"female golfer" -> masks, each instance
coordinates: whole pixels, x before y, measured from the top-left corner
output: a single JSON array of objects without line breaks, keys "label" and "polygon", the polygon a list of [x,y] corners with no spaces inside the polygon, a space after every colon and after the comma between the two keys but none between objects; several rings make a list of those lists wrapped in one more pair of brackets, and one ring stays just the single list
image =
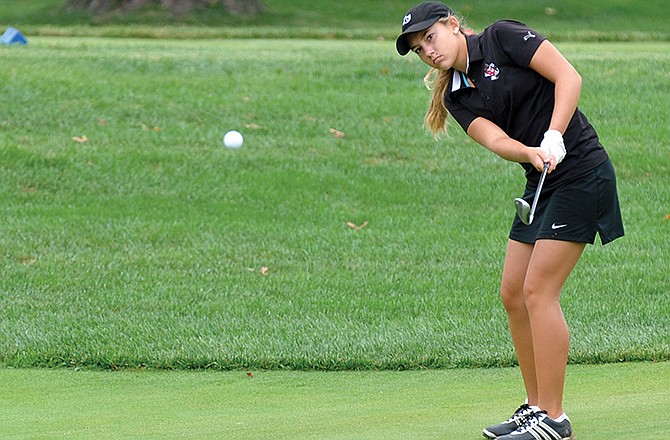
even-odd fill
[{"label": "female golfer", "polygon": [[497,21],[477,35],[464,31],[462,22],[446,4],[425,1],[411,9],[403,18],[402,31],[396,42],[397,51],[403,56],[412,50],[432,70],[426,78],[432,83],[432,98],[425,120],[426,126],[437,136],[446,129],[447,115],[451,115],[471,138],[504,159],[520,163],[525,170],[527,181],[524,199],[532,201],[544,163],[550,164],[532,224],[527,225],[515,216],[509,236],[501,284],[501,295],[528,399],[507,421],[484,429],[484,437],[506,440],[573,439],[571,424],[562,407],[564,384],[569,348],[569,332],[559,302],[562,287],[579,259],[587,243],[593,244],[597,232],[604,244],[624,235],[613,166],[593,127],[577,107],[582,83],[580,75],[554,45],[536,31],[517,21]]}]

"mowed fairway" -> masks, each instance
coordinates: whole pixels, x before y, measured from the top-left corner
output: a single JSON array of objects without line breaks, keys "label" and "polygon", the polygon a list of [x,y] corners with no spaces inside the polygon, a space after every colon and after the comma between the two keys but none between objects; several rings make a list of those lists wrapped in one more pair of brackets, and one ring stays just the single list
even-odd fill
[{"label": "mowed fairway", "polygon": [[[512,200],[523,192],[521,167],[501,160],[466,138],[454,123],[449,137],[436,142],[420,127],[429,93],[422,86],[425,69],[415,57],[399,58],[390,41],[233,40],[189,41],[35,37],[27,47],[0,47],[0,94],[4,106],[0,115],[0,256],[4,268],[0,283],[0,375],[7,384],[1,425],[15,427],[14,438],[44,438],[33,414],[58,433],[85,438],[289,438],[477,438],[482,424],[504,417],[519,404],[518,375],[513,369],[451,369],[455,367],[508,367],[516,364],[497,292],[508,228],[514,214]],[[670,343],[670,289],[666,251],[670,248],[669,125],[670,43],[588,44],[565,43],[558,45],[584,76],[581,107],[593,122],[617,169],[627,237],[608,246],[590,246],[565,288],[563,303],[573,336],[566,402],[581,438],[597,439],[638,425],[651,438],[664,438],[668,406]],[[223,148],[222,135],[232,128],[246,135],[240,150]],[[72,367],[61,371],[40,370],[33,367]],[[625,428],[612,426],[624,417]]]},{"label": "mowed fairway", "polygon": [[[70,370],[0,370],[0,381],[3,391],[0,407],[3,438],[22,439],[68,438],[73,439],[237,439],[242,440],[349,439],[364,440],[387,439],[427,439],[472,440],[481,438],[481,427],[508,416],[522,395],[518,369],[505,368],[386,372],[256,372],[250,377],[244,372],[76,372]],[[568,367],[566,408],[573,420],[577,438],[590,440],[629,439],[664,439],[670,436],[666,414],[670,411],[670,362]]]}]

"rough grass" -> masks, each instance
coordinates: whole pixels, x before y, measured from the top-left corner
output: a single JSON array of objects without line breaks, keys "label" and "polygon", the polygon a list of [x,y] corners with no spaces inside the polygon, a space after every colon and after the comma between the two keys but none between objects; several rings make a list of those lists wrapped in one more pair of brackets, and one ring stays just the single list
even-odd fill
[{"label": "rough grass", "polygon": [[[428,95],[420,82],[425,69],[415,58],[398,58],[389,42],[306,41],[302,40],[164,41],[76,38],[35,38],[28,47],[0,48],[8,67],[0,72],[0,92],[7,103],[0,118],[0,202],[3,208],[0,241],[4,271],[1,281],[0,363],[13,366],[42,366],[186,368],[400,369],[513,365],[515,361],[497,291],[507,231],[514,213],[511,201],[521,192],[523,177],[519,165],[504,162],[473,143],[454,127],[449,138],[437,143],[419,127]],[[663,147],[669,128],[661,121],[669,106],[662,93],[668,75],[669,63],[667,44],[609,45],[573,44],[561,47],[586,78],[582,106],[600,132],[618,170],[627,237],[607,247],[591,246],[565,289],[564,305],[573,333],[572,363],[597,363],[624,360],[663,360],[669,357],[670,314],[664,253],[668,246],[668,157]],[[238,151],[223,149],[220,138],[229,129],[240,129],[247,138]]]}]

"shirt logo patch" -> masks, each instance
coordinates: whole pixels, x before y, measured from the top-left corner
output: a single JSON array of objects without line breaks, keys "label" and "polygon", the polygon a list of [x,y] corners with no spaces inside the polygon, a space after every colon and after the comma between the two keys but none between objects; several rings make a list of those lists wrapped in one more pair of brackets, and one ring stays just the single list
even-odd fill
[{"label": "shirt logo patch", "polygon": [[528,31],[528,33],[523,37],[524,41],[527,41],[532,38],[536,38],[536,35],[534,35],[530,32],[532,31]]},{"label": "shirt logo patch", "polygon": [[411,14],[407,14],[403,19],[403,21],[402,25],[404,26],[409,23],[410,23],[412,19],[412,15]]},{"label": "shirt logo patch", "polygon": [[493,81],[498,79],[500,74],[500,69],[493,63],[489,63],[491,64],[485,64],[484,67],[484,77],[489,78]]}]

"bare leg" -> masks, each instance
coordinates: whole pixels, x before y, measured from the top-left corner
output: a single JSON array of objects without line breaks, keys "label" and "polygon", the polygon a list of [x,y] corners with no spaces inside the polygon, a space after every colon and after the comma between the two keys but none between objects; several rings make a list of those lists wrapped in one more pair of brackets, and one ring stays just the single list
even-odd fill
[{"label": "bare leg", "polygon": [[523,290],[527,312],[530,319],[535,372],[536,373],[538,406],[547,411],[548,415],[553,418],[559,417],[563,412],[562,403],[566,370],[569,348],[569,331],[559,302],[562,287],[582,254],[585,244],[552,240],[538,240],[533,248],[526,275]]},{"label": "bare leg", "polygon": [[538,405],[538,390],[530,318],[526,305],[523,291],[529,263],[535,246],[510,240],[508,244],[501,286],[501,298],[507,314],[510,331],[525,387],[529,405]]}]

